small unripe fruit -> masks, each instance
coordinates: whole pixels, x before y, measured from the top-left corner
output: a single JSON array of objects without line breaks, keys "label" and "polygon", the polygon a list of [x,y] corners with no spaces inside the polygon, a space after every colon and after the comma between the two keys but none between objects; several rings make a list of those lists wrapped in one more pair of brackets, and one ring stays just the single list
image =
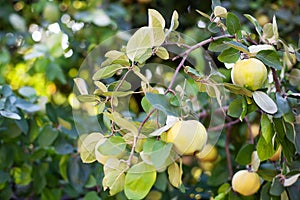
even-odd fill
[{"label": "small unripe fruit", "polygon": [[207,133],[205,127],[199,122],[195,120],[188,120],[186,121],[179,121],[174,124],[168,131],[168,132],[162,135],[162,140],[173,143],[175,151],[179,154],[182,155],[191,155],[198,151],[202,150],[207,141]]},{"label": "small unripe fruit", "polygon": [[245,196],[249,196],[254,194],[259,190],[260,186],[260,179],[259,175],[255,172],[251,172],[247,170],[241,170],[234,174],[234,175],[232,179],[232,186],[233,190]]},{"label": "small unripe fruit", "polygon": [[255,58],[251,58],[242,60],[236,62],[232,70],[231,75],[232,81],[233,83],[247,88],[254,91],[258,89],[262,88],[267,78],[267,69],[265,65],[259,60]]}]

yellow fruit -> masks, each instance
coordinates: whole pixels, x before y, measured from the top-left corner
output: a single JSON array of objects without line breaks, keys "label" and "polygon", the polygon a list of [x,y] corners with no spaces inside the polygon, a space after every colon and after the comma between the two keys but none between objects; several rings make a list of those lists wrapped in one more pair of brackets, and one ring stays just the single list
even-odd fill
[{"label": "yellow fruit", "polygon": [[[260,126],[259,124],[252,124],[251,127],[252,135],[254,139],[258,134],[259,134]],[[247,129],[246,134],[247,138],[250,138],[250,132],[248,126]]]},{"label": "yellow fruit", "polygon": [[214,163],[213,162],[203,161],[199,161],[199,165],[203,171],[208,172],[212,171],[214,167]]},{"label": "yellow fruit", "polygon": [[191,155],[198,151],[202,150],[202,149],[206,143],[207,139],[207,133],[205,127],[199,122],[195,120],[189,120],[185,121],[179,121],[174,124],[168,131],[167,133],[163,134],[162,139],[163,140],[167,142],[170,142],[174,144],[174,148],[177,153],[181,155]]},{"label": "yellow fruit", "polygon": [[234,174],[234,175],[232,179],[232,186],[233,190],[245,196],[249,196],[254,194],[259,190],[260,186],[260,179],[259,175],[255,172],[251,172],[247,170],[241,170]]},{"label": "yellow fruit", "polygon": [[279,146],[278,150],[275,152],[273,156],[269,158],[269,160],[274,162],[278,160],[279,160],[281,154],[282,148],[283,147]]},{"label": "yellow fruit", "polygon": [[203,149],[202,151],[196,154],[196,157],[201,161],[205,161],[214,162],[218,157],[218,153],[217,148],[211,145],[212,144],[207,144]]},{"label": "yellow fruit", "polygon": [[232,70],[231,75],[232,81],[233,83],[247,88],[254,91],[255,90],[260,89],[264,84],[267,78],[267,69],[265,65],[259,60],[255,58],[251,58],[242,60],[236,62]]}]

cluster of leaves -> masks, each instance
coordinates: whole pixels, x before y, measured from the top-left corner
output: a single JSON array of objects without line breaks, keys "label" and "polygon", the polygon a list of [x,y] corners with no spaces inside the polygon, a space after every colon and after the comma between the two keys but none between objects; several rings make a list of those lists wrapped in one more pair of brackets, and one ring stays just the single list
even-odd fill
[{"label": "cluster of leaves", "polygon": [[[293,67],[300,56],[297,48],[287,44],[280,38],[275,16],[272,23],[268,23],[261,27],[254,17],[248,14],[244,16],[255,26],[256,34],[243,29],[237,16],[215,2],[212,6],[213,12],[210,16],[200,11],[197,11],[209,20],[208,30],[217,35],[193,46],[183,46],[184,42],[174,30],[178,25],[178,15],[175,10],[172,16],[170,28],[165,30],[165,22],[163,18],[157,11],[150,9],[148,13],[149,26],[138,29],[131,37],[126,45],[119,51],[114,50],[106,53],[106,59],[93,77],[94,83],[97,88],[92,95],[87,93],[87,89],[83,79],[79,78],[75,80],[80,93],[78,97],[82,102],[95,102],[105,127],[104,132],[80,136],[80,154],[83,161],[89,163],[97,161],[104,165],[103,188],[109,190],[110,194],[114,195],[124,190],[126,198],[139,199],[144,198],[154,185],[156,189],[164,191],[158,184],[160,180],[158,175],[164,174],[167,168],[169,182],[175,187],[185,190],[182,180],[183,171],[181,158],[173,151],[172,143],[166,143],[160,140],[160,135],[169,129],[174,124],[171,116],[184,119],[188,119],[192,115],[198,115],[208,108],[204,107],[186,109],[187,102],[194,96],[194,101],[203,102],[203,98],[215,98],[221,107],[222,91],[219,86],[223,84],[230,93],[227,110],[227,115],[233,119],[236,118],[235,123],[247,124],[249,130],[252,122],[259,121],[260,125],[260,136],[254,139],[252,134],[251,144],[246,144],[246,140],[231,148],[237,153],[235,165],[247,165],[250,170],[257,171],[264,181],[260,194],[262,199],[284,196],[288,196],[292,199],[296,199],[299,172],[297,168],[299,148],[299,109],[298,77],[292,75],[300,70]],[[228,65],[239,60],[254,57],[262,61],[268,68],[269,72],[272,76],[266,87],[255,92],[231,83],[218,83],[219,78],[224,76],[217,73],[207,76],[197,67],[185,66],[185,62],[189,54],[209,42],[208,50],[218,53],[218,60]],[[187,49],[173,60],[182,57],[169,84],[160,95],[141,71],[151,57],[156,56],[162,59],[169,59],[170,55],[166,46],[173,44]],[[220,187],[216,192],[218,199],[231,198],[242,198],[230,190],[230,186],[227,182],[228,174],[233,173],[232,169],[223,170],[223,160],[221,160],[208,179],[208,187]],[[144,95],[141,102],[144,114],[142,119],[133,117],[129,119],[117,109],[121,98],[139,93]],[[187,82],[191,84],[192,90],[186,90],[179,83],[173,91],[173,84],[178,72],[182,67],[187,75]],[[125,78],[131,73],[139,78],[141,90],[137,92],[131,90],[131,85]],[[275,163],[275,168],[268,160],[275,152],[281,146],[283,151],[281,162]],[[107,86],[102,81],[117,74],[121,77]],[[231,167],[230,153],[227,152],[227,164]],[[226,144],[222,146],[228,149],[229,145],[227,135]],[[229,121],[229,133],[234,132]]]},{"label": "cluster of leaves", "polygon": [[[103,174],[103,170],[101,166],[87,165],[82,163],[80,157],[76,154],[77,150],[77,132],[72,118],[67,114],[68,110],[61,107],[55,107],[38,96],[33,88],[27,86],[19,89],[17,94],[12,91],[11,87],[7,85],[0,86],[0,128],[1,132],[0,137],[0,198],[4,200],[7,199],[34,198],[45,199],[66,199],[70,198],[101,199],[95,191],[97,186],[102,184],[101,181]],[[107,193],[102,193],[103,197],[107,196]]]}]

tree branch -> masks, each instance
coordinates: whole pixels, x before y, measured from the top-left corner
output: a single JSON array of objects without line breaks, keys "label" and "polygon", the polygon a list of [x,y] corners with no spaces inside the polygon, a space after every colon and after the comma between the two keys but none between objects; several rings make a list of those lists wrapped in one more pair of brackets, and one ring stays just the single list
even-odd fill
[{"label": "tree branch", "polygon": [[276,92],[280,93],[281,92],[279,79],[278,78],[277,73],[275,69],[271,67],[272,74],[273,78],[275,84]]},{"label": "tree branch", "polygon": [[215,131],[219,131],[232,126],[233,125],[239,123],[240,121],[241,120],[237,119],[236,120],[228,122],[229,123],[219,125],[217,126],[208,128],[207,131],[211,132]]}]

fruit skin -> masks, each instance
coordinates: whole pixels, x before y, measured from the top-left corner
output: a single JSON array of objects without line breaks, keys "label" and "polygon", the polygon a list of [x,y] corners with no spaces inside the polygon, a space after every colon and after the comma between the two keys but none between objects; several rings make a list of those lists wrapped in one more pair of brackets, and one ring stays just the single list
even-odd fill
[{"label": "fruit skin", "polygon": [[[259,133],[260,127],[260,126],[261,125],[254,123],[256,124],[252,124],[251,127],[252,135],[254,139]],[[246,133],[247,138],[251,139],[250,138],[250,133],[249,128],[247,128]]]},{"label": "fruit skin", "polygon": [[260,186],[260,179],[259,175],[255,172],[252,172],[247,170],[241,170],[237,172],[236,172],[233,177],[232,180],[232,186],[233,190],[245,196],[249,196],[254,194],[259,190]]},{"label": "fruit skin", "polygon": [[198,151],[202,150],[207,141],[207,133],[205,127],[199,122],[195,120],[189,120],[185,121],[179,121],[174,124],[168,131],[167,133],[162,136],[162,140],[167,142],[169,143],[170,142],[174,144],[174,148],[177,153],[181,155],[191,155]]},{"label": "fruit skin", "polygon": [[248,58],[250,59],[246,59],[238,61],[237,61],[232,69],[231,74],[232,81],[233,83],[247,88],[254,91],[261,88],[264,84],[267,79],[267,69],[265,65],[259,60],[255,58]]},{"label": "fruit skin", "polygon": [[282,149],[282,146],[279,146],[278,150],[275,152],[273,156],[269,158],[269,160],[274,162],[279,160],[281,153]]},{"label": "fruit skin", "polygon": [[204,161],[213,162],[218,158],[218,152],[216,147],[211,145],[212,144],[207,144],[202,150],[202,151],[196,154],[196,156],[200,161]]}]

